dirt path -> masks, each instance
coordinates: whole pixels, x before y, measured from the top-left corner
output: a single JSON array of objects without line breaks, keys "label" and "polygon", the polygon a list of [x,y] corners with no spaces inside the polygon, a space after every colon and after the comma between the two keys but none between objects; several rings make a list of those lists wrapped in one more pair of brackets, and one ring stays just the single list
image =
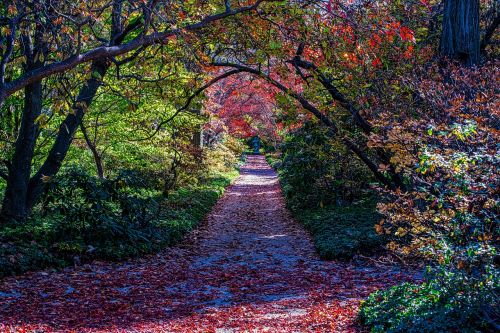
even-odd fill
[{"label": "dirt path", "polygon": [[0,331],[67,332],[256,332],[347,332],[356,330],[354,321],[359,300],[373,290],[393,283],[402,276],[397,272],[368,265],[320,261],[306,232],[291,219],[285,208],[276,175],[261,156],[250,156],[237,181],[230,187],[209,216],[206,222],[181,245],[143,259],[118,264],[98,263],[77,268],[69,268],[57,273],[38,272],[0,281]]}]

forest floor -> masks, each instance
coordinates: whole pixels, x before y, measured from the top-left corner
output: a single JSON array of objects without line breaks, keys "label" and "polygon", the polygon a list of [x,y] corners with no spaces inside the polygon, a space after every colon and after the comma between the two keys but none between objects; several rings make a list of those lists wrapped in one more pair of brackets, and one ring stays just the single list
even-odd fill
[{"label": "forest floor", "polygon": [[360,330],[355,321],[360,300],[373,291],[410,278],[395,267],[380,266],[369,262],[325,262],[318,258],[308,234],[289,214],[285,207],[277,176],[262,156],[249,156],[239,178],[229,188],[202,225],[180,244],[152,256],[120,263],[98,262],[57,272],[49,271],[29,273],[21,276],[5,278],[0,283],[0,332],[220,332],[352,332]]}]

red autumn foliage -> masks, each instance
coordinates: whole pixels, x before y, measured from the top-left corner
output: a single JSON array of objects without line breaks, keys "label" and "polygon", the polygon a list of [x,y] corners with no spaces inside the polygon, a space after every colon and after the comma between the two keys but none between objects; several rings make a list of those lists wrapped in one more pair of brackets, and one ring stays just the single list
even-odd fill
[{"label": "red autumn foliage", "polygon": [[[225,79],[211,86],[207,91],[207,100],[204,106],[204,110],[215,118],[206,127],[217,132],[223,130],[227,130],[229,134],[241,138],[247,138],[258,134],[267,138],[276,138],[276,130],[274,109],[275,105],[274,98],[277,91],[259,81],[247,75],[237,75]],[[221,122],[225,125],[222,129],[219,125]]]}]

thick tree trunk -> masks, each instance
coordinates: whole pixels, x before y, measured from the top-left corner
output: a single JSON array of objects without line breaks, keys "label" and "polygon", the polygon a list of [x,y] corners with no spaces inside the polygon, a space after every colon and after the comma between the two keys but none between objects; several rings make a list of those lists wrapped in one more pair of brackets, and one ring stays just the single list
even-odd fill
[{"label": "thick tree trunk", "polygon": [[35,175],[30,179],[26,203],[28,208],[28,211],[32,209],[42,194],[45,187],[44,177],[53,177],[59,170],[71,144],[75,133],[80,125],[86,111],[96,94],[98,89],[101,85],[102,79],[109,67],[109,62],[105,61],[101,61],[92,63],[91,70],[91,76],[81,89],[73,108],[73,113],[68,115],[62,123],[59,128],[58,134],[54,143],[44,163]]},{"label": "thick tree trunk", "polygon": [[[25,220],[43,192],[45,187],[45,178],[53,177],[59,170],[85,113],[95,96],[104,76],[110,65],[106,50],[118,48],[128,34],[142,24],[140,19],[129,25],[122,31],[120,15],[123,0],[113,0],[112,32],[111,43],[110,47],[97,48],[95,53],[85,61],[92,61],[91,70],[91,76],[81,89],[73,107],[73,113],[68,115],[60,126],[54,143],[44,163],[35,175],[30,179],[31,165],[38,129],[34,120],[40,115],[42,104],[42,89],[40,76],[40,72],[47,71],[48,76],[74,67],[72,61],[82,62],[83,57],[90,53],[69,58],[65,61],[60,63],[59,71],[54,71],[54,65],[43,67],[43,63],[28,66],[24,84],[26,91],[25,104],[20,131],[11,165],[9,169],[8,183],[0,216],[0,222],[6,219]],[[31,39],[27,38],[24,41],[25,53],[30,63],[37,58],[38,52],[46,50],[40,29],[35,34],[35,48],[31,43]],[[0,109],[5,100],[9,96],[16,90],[11,83],[5,84],[0,84]],[[137,42],[145,42],[140,37]],[[125,48],[130,47],[130,42]]]},{"label": "thick tree trunk", "polygon": [[479,10],[479,0],[445,0],[443,19],[443,26],[440,45],[440,51],[442,55],[459,60],[469,66],[478,64],[480,61],[480,51]]},{"label": "thick tree trunk", "polygon": [[29,211],[27,204],[27,199],[28,187],[31,170],[31,164],[34,152],[37,137],[38,127],[35,120],[40,116],[42,108],[42,83],[39,81],[25,87],[24,107],[18,136],[15,144],[15,148],[13,156],[9,166],[7,184],[2,205],[2,209],[0,214],[1,218],[4,222],[11,221],[23,221],[27,218]]}]

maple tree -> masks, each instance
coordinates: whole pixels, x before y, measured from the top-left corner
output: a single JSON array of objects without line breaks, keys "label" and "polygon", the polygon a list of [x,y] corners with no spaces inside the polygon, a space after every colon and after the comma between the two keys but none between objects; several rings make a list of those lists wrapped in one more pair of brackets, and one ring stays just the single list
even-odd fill
[{"label": "maple tree", "polygon": [[[275,91],[261,82],[249,76],[241,74],[237,76],[232,76],[209,87],[206,92],[207,102],[203,105],[206,112],[215,117],[212,121],[206,125],[206,130],[215,135],[226,132],[234,136],[242,138],[248,138],[258,135],[265,140],[274,141],[278,139],[277,127],[275,113]],[[241,87],[245,87],[244,91]]]}]

